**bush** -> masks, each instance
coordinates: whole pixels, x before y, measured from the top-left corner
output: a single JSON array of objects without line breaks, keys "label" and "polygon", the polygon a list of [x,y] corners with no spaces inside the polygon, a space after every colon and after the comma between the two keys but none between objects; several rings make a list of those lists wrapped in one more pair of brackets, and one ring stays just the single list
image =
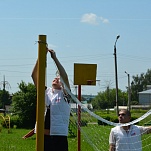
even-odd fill
[{"label": "bush", "polygon": [[87,126],[88,121],[86,120],[81,120],[81,128],[83,126]]},{"label": "bush", "polygon": [[[106,115],[108,116],[101,116],[102,118],[111,122],[118,123],[119,122],[117,116],[112,116]],[[107,124],[99,120],[98,121],[98,125],[107,125]],[[131,121],[135,120],[139,117],[133,116],[132,116],[131,119]],[[136,124],[138,124],[137,122]]]},{"label": "bush", "polygon": [[0,124],[0,133],[2,130],[3,126]]},{"label": "bush", "polygon": [[[104,119],[110,121],[111,117],[110,119],[110,116],[100,116]],[[98,121],[98,125],[107,125],[107,124],[99,120]]]},{"label": "bush", "polygon": [[14,126],[15,124],[17,128],[22,128],[22,124],[18,116],[12,116],[10,122],[10,127],[13,128]]}]

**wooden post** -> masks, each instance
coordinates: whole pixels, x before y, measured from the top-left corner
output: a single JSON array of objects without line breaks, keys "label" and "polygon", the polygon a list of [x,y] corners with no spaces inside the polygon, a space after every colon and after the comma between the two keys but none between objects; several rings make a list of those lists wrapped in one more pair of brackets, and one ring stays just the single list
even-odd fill
[{"label": "wooden post", "polygon": [[46,35],[39,35],[38,53],[38,69],[37,90],[37,116],[36,133],[36,151],[43,151],[44,149],[44,115],[45,99],[45,80],[46,64]]}]

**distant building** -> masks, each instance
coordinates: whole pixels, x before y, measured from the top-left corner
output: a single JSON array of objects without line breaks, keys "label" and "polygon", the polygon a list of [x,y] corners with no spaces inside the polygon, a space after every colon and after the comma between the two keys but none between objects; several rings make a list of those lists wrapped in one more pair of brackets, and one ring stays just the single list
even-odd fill
[{"label": "distant building", "polygon": [[[131,105],[131,109],[139,109],[146,110],[150,109],[150,105]],[[119,106],[119,110],[124,109],[128,109],[128,107],[126,106]],[[115,111],[117,109],[115,105],[114,108]]]},{"label": "distant building", "polygon": [[5,113],[5,109],[0,109],[0,113]]},{"label": "distant building", "polygon": [[148,85],[147,88],[147,90],[140,92],[139,93],[139,104],[142,105],[151,105],[151,85]]},{"label": "distant building", "polygon": [[11,105],[5,105],[5,109],[7,113],[9,113],[11,109]]},{"label": "distant building", "polygon": [[[77,112],[78,106],[78,104],[74,103],[70,103],[71,109],[73,112]],[[83,108],[88,108],[90,110],[94,109],[93,108],[92,104],[81,104],[85,107]],[[83,111],[84,111],[82,106],[81,109]]]}]

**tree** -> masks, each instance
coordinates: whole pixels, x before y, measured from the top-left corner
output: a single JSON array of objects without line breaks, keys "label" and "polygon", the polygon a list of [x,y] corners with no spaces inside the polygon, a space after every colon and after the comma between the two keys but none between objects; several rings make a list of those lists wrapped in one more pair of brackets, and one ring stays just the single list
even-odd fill
[{"label": "tree", "polygon": [[31,83],[26,84],[25,82],[21,81],[20,85],[19,83],[18,85],[20,90],[13,95],[12,100],[12,112],[19,117],[21,124],[22,127],[27,128],[33,128],[35,124],[36,118],[36,97],[37,99],[36,92],[36,87]]},{"label": "tree", "polygon": [[[94,109],[104,109],[113,108],[116,104],[115,100],[116,96],[116,89],[112,89],[106,88],[108,89],[102,92],[99,92],[97,96],[93,99],[92,104]],[[119,100],[118,104],[120,105],[127,105],[127,92],[122,92],[119,88],[118,93],[119,95],[118,102]],[[123,103],[124,101],[124,104]]]},{"label": "tree", "polygon": [[10,105],[11,103],[11,97],[8,91],[4,90],[0,90],[0,108],[5,108],[5,105]]},{"label": "tree", "polygon": [[138,93],[142,91],[147,89],[147,85],[150,85],[151,83],[151,69],[148,69],[146,73],[145,75],[145,73],[141,73],[140,75],[137,74],[136,76],[132,76],[133,79],[131,85],[131,94],[132,92],[131,96],[131,100],[134,101],[139,102]]}]

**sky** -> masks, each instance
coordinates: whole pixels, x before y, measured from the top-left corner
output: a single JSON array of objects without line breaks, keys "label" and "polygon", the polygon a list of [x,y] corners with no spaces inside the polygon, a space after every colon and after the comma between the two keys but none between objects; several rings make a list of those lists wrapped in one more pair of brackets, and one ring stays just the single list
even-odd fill
[{"label": "sky", "polygon": [[[74,76],[74,63],[97,64],[97,75],[96,80],[100,80],[96,84],[96,86],[82,86],[82,94],[95,95],[104,90],[109,86],[109,88],[115,88],[115,76],[114,47],[117,35],[121,35],[120,36],[116,43],[118,84],[118,88],[125,92],[128,85],[128,77],[125,71],[130,75],[130,81],[133,81],[132,76],[140,75],[142,73],[146,73],[151,67],[150,63],[151,59],[151,15],[150,11],[151,5],[151,0],[70,0],[31,0],[22,1],[18,0],[0,0],[0,88],[3,89],[4,81],[6,85],[6,89],[11,93],[14,93],[18,91],[18,85],[22,80],[26,83],[33,83],[31,76],[32,71],[38,55],[38,43],[37,43],[39,35],[46,35],[48,47],[55,50],[57,56],[68,74],[72,92],[75,93]],[[47,69],[46,82],[48,86],[51,86],[51,82],[55,75],[57,69],[49,54],[47,55]]]}]

